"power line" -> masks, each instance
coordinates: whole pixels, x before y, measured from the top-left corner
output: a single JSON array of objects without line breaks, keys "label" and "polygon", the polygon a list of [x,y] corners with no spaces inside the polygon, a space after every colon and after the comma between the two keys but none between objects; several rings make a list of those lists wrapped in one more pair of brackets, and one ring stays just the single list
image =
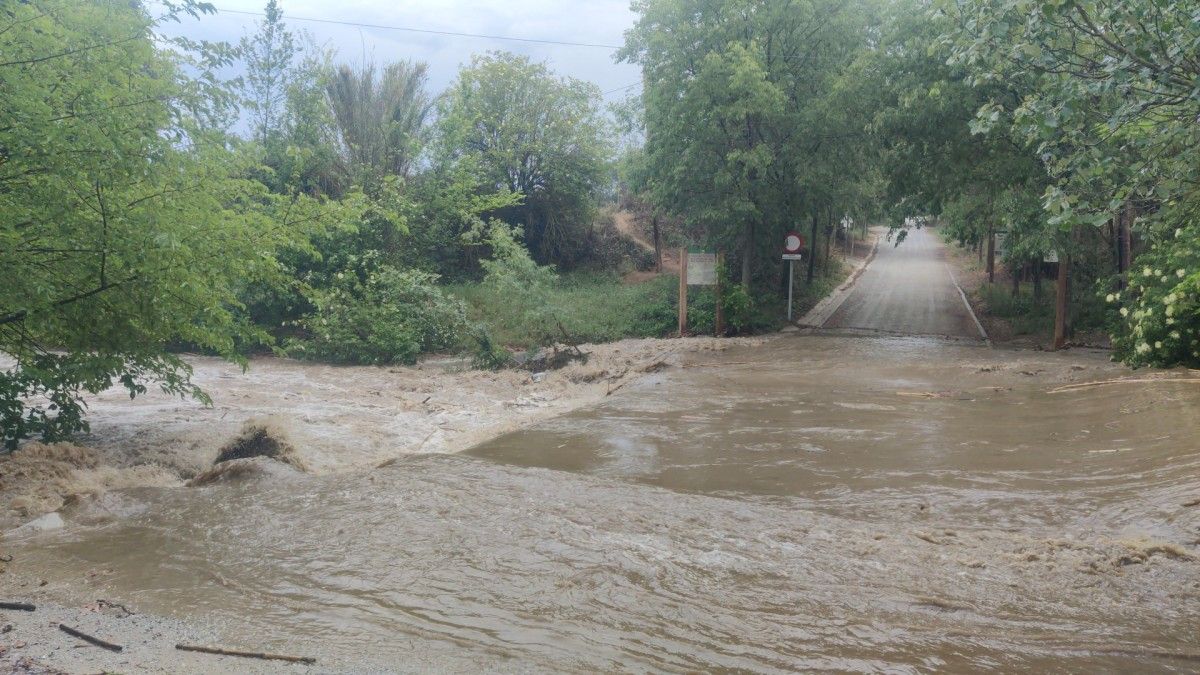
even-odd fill
[{"label": "power line", "polygon": [[630,89],[637,86],[643,84],[639,81],[631,84],[620,87],[607,91],[602,92],[601,96],[603,97],[611,94],[616,93]]},{"label": "power line", "polygon": [[[338,20],[285,15],[284,20],[292,20],[389,30],[426,34],[449,36],[511,41],[527,43],[610,49],[620,49],[620,46],[615,45],[549,40],[508,36],[466,33],[387,25],[372,24]],[[257,12],[216,8],[219,13],[237,14],[261,17],[265,16],[265,13]]]}]

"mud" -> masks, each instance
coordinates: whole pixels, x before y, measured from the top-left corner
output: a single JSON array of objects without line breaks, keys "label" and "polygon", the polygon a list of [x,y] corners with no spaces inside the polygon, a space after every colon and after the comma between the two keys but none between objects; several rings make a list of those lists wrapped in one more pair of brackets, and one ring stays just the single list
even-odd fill
[{"label": "mud", "polygon": [[[72,611],[101,597],[166,622],[152,634],[114,615],[94,626],[109,635],[144,639],[129,655],[136,670],[162,667],[158,650],[180,623],[221,644],[319,657],[315,671],[497,670],[558,671],[698,670],[915,672],[933,670],[1188,671],[1200,664],[1200,507],[1186,506],[1200,497],[1200,390],[1189,373],[1135,374],[1107,362],[1104,353],[1009,352],[944,340],[791,335],[721,353],[679,355],[679,366],[636,379],[600,403],[485,443],[464,455],[408,454],[372,471],[223,482],[202,488],[126,490],[67,509],[67,527],[8,541],[9,571],[0,580],[4,596],[51,600]],[[71,648],[31,627],[37,616],[4,617],[17,627],[5,639],[29,641],[17,656]],[[1114,379],[1128,384],[1071,386]]]},{"label": "mud", "polygon": [[589,361],[541,375],[512,371],[495,373],[465,370],[456,360],[417,367],[340,367],[271,358],[252,359],[248,372],[215,358],[189,357],[195,380],[214,399],[212,408],[152,391],[132,401],[118,388],[87,399],[92,434],[77,439],[77,444],[28,444],[10,458],[0,457],[0,530],[9,530],[40,514],[56,510],[73,497],[92,497],[109,489],[180,486],[275,472],[269,465],[252,462],[233,467],[212,467],[223,455],[231,458],[273,453],[298,469],[319,474],[365,469],[407,454],[457,452],[496,436],[607,398],[610,392],[643,375],[646,364],[675,364],[682,355],[761,343],[760,339],[725,341],[703,338],[681,341],[629,340],[603,345],[584,345]]}]

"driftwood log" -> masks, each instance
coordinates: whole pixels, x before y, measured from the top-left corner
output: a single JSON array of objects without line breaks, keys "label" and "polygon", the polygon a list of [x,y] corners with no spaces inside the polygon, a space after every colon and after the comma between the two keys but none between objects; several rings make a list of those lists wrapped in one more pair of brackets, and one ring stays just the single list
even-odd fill
[{"label": "driftwood log", "polygon": [[176,649],[180,650],[230,656],[268,660],[278,660],[296,663],[315,664],[317,660],[313,657],[306,657],[231,649],[215,646],[181,644],[176,644]]},{"label": "driftwood log", "polygon": [[96,646],[116,652],[120,652],[124,649],[122,646],[88,634],[61,623],[59,625],[60,630],[68,634],[90,643]]},{"label": "driftwood log", "polygon": [[11,610],[27,611],[31,612],[36,610],[35,605],[23,602],[0,602],[0,609]]}]

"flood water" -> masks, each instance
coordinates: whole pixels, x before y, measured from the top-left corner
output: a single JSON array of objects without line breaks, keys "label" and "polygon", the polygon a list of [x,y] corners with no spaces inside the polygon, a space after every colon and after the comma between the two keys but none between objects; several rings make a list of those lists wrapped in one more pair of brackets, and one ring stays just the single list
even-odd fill
[{"label": "flood water", "polygon": [[188,489],[143,490],[106,497],[68,512],[69,528],[16,544],[12,551],[24,571],[136,604],[140,610],[202,622],[243,643],[314,654],[327,669],[593,670],[915,671],[983,669],[1192,672],[1200,668],[1200,506],[1184,506],[1200,497],[1200,385],[1168,381],[1053,390],[1074,383],[1144,376],[1109,365],[1101,354],[1013,352],[932,339],[789,335],[760,346],[701,356],[616,392],[605,404],[503,437],[461,456],[413,456],[367,474],[286,477]]}]

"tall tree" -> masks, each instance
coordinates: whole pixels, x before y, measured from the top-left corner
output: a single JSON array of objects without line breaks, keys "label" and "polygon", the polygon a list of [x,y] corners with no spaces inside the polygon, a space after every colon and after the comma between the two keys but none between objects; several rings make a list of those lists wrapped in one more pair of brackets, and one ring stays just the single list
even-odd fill
[{"label": "tall tree", "polygon": [[[235,312],[239,284],[280,273],[272,254],[331,215],[309,199],[272,197],[261,183],[247,179],[250,159],[231,151],[220,127],[231,115],[232,95],[215,77],[215,70],[229,65],[233,54],[217,44],[197,53],[186,39],[172,42],[156,33],[156,22],[141,5],[117,0],[99,0],[64,11],[49,2],[32,1],[6,5],[0,12],[0,212],[0,266],[6,278],[0,286],[0,351],[15,359],[15,365],[0,374],[0,421],[6,446],[37,433],[53,440],[85,426],[79,396],[120,383],[134,396],[154,382],[167,392],[204,397],[189,381],[189,366],[166,351],[167,344],[184,342],[237,359],[238,345],[264,336]],[[177,3],[169,16],[207,11],[207,4]]]},{"label": "tall tree", "polygon": [[346,65],[339,66],[327,84],[328,99],[336,127],[338,146],[344,172],[356,183],[366,186],[374,185],[387,176],[407,177],[412,170],[422,144],[425,124],[433,105],[426,90],[427,64],[403,61],[380,68],[373,63],[357,68]]},{"label": "tall tree", "polygon": [[500,212],[505,219],[523,227],[527,246],[539,261],[570,265],[582,255],[591,221],[596,192],[603,177],[608,151],[609,130],[601,115],[600,94],[597,86],[570,78],[558,78],[543,65],[507,52],[474,57],[470,66],[464,68],[441,102],[438,126],[439,161],[474,167],[483,181],[494,189],[522,194],[523,203]]},{"label": "tall tree", "polygon": [[970,68],[977,86],[987,86],[1029,73],[1038,75],[1038,86],[1026,90],[1010,116],[999,102],[989,99],[977,112],[978,127],[996,126],[1033,145],[1044,160],[1051,181],[1042,197],[1051,223],[1065,233],[1091,232],[1140,211],[1137,223],[1150,245],[1132,266],[1124,291],[1112,295],[1118,353],[1134,365],[1200,364],[1200,250],[1195,225],[1200,206],[1200,124],[1200,19],[1194,3],[1169,0],[1058,1],[988,0],[975,3],[942,3],[945,13],[956,21],[956,29],[947,34],[956,62]]},{"label": "tall tree", "polygon": [[300,46],[295,36],[283,22],[283,16],[277,0],[269,0],[265,8],[265,16],[255,33],[242,39],[240,46],[246,65],[243,90],[245,104],[249,111],[251,125],[255,140],[266,145],[280,132],[289,85],[293,77],[294,61],[300,56]]},{"label": "tall tree", "polygon": [[869,37],[862,2],[734,0],[640,0],[633,5],[639,18],[620,57],[642,65],[645,89],[646,154],[656,202],[667,210],[708,226],[713,244],[738,251],[742,283],[748,287],[758,270],[771,277],[778,273],[779,262],[758,266],[758,256],[777,248],[778,235],[796,225],[807,213],[826,212],[835,198],[839,172],[850,155],[838,152],[862,133],[841,128],[841,113],[827,107],[838,78]]}]

